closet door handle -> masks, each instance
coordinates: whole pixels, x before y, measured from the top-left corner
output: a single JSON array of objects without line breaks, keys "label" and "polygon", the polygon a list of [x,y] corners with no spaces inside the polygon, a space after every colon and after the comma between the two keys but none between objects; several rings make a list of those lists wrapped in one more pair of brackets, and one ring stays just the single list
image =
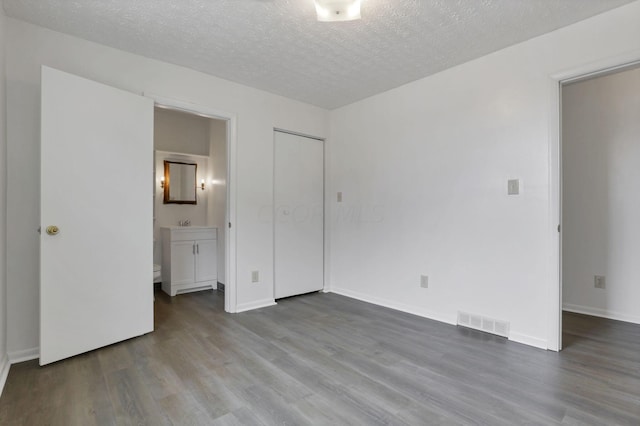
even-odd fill
[{"label": "closet door handle", "polygon": [[196,251],[198,255],[199,253],[199,244],[196,244]]}]

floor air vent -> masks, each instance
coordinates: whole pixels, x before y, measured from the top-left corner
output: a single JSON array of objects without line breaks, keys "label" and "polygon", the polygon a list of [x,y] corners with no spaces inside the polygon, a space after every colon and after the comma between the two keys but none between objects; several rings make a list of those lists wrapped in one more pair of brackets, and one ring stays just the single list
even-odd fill
[{"label": "floor air vent", "polygon": [[459,311],[457,323],[458,325],[478,330],[504,337],[508,338],[509,330],[509,323],[507,322],[493,319]]}]

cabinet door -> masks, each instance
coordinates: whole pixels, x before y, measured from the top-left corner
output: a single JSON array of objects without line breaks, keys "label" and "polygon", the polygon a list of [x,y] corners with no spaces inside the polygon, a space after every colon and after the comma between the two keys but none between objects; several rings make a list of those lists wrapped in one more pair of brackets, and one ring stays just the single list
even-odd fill
[{"label": "cabinet door", "polygon": [[200,240],[196,242],[196,282],[209,281],[217,281],[217,258],[216,254],[217,248],[217,240]]},{"label": "cabinet door", "polygon": [[171,243],[171,285],[189,284],[195,282],[195,268],[194,264],[195,260],[195,245],[194,241],[180,241]]}]

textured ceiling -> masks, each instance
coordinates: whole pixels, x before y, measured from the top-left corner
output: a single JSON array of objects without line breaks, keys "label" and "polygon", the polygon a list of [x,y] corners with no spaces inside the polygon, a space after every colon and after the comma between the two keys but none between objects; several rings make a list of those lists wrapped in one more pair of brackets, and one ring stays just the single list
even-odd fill
[{"label": "textured ceiling", "polygon": [[4,0],[6,15],[112,47],[191,68],[229,80],[330,109],[344,105],[390,89],[627,3],[632,0],[362,0],[362,20],[337,23],[316,23],[313,0]]}]

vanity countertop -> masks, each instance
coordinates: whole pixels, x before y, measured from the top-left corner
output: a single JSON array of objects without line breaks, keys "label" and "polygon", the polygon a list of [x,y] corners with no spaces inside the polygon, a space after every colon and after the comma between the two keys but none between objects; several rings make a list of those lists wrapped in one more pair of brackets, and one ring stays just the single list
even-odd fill
[{"label": "vanity countertop", "polygon": [[216,227],[210,226],[195,226],[189,225],[191,226],[167,226],[161,227],[161,228],[173,230],[177,229],[182,230],[190,230],[188,229],[198,230],[217,229]]},{"label": "vanity countertop", "polygon": [[217,227],[197,226],[171,226],[169,227],[161,227],[161,236],[168,241],[185,241],[209,239],[217,239]]}]

